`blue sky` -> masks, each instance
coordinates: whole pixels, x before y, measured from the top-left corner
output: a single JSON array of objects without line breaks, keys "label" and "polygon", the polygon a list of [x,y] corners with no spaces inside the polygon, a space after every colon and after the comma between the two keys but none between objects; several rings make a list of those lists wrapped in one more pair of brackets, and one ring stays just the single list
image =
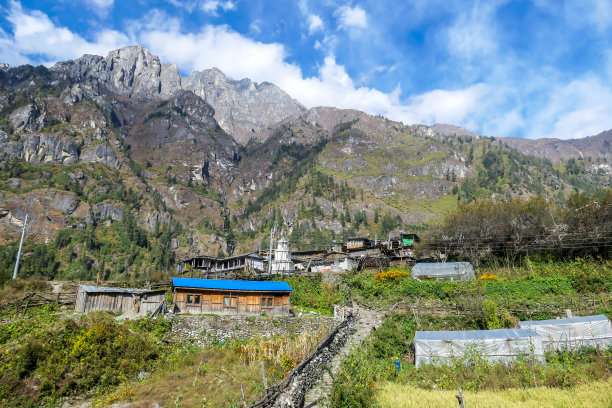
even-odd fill
[{"label": "blue sky", "polygon": [[142,44],[166,63],[176,63],[182,75],[216,66],[231,78],[273,82],[308,107],[323,105],[357,109],[407,123],[450,123],[490,136],[580,138],[612,128],[612,0],[487,0],[344,1],[330,0],[155,0],[87,0],[21,1],[8,0],[0,3],[0,62],[53,65],[56,61],[76,58],[86,53],[106,55],[110,50],[133,44]]}]

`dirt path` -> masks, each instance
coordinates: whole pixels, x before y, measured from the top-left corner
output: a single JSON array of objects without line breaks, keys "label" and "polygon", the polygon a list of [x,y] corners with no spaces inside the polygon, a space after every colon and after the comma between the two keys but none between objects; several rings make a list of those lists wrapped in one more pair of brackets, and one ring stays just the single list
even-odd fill
[{"label": "dirt path", "polygon": [[[331,373],[335,377],[339,371],[341,363],[348,357],[355,347],[361,345],[364,340],[372,331],[380,326],[382,318],[382,314],[373,310],[355,305],[353,309],[358,313],[358,319],[355,323],[356,330],[349,338],[343,347],[334,357],[329,365],[331,369]],[[332,390],[333,381],[328,371],[326,371],[321,379],[314,387],[310,389],[306,395],[304,406],[309,406],[310,404],[317,403],[312,407],[326,407],[330,395]]]}]

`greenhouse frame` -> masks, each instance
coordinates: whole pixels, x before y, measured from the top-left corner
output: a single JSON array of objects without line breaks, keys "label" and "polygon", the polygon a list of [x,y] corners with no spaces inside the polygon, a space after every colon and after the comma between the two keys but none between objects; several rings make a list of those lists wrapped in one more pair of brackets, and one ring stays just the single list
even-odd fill
[{"label": "greenhouse frame", "polygon": [[411,275],[413,279],[420,280],[433,280],[438,281],[442,280],[449,281],[468,281],[476,279],[473,266],[468,262],[447,262],[445,263],[416,263],[412,269]]},{"label": "greenhouse frame", "polygon": [[582,347],[590,347],[607,348],[612,346],[612,326],[610,321],[603,313],[602,315],[588,316],[559,319],[555,319],[536,321],[519,321],[519,327],[523,329],[530,329],[536,332],[542,339],[543,344],[546,350],[561,350],[565,349],[576,350]]},{"label": "greenhouse frame", "polygon": [[544,362],[544,349],[541,337],[534,331],[527,329],[496,329],[494,330],[450,331],[416,331],[413,343],[415,350],[415,364],[418,369],[423,364],[451,364],[455,361],[462,361],[468,363],[472,357],[481,358],[488,362],[502,362],[507,364],[521,355],[534,360]]}]

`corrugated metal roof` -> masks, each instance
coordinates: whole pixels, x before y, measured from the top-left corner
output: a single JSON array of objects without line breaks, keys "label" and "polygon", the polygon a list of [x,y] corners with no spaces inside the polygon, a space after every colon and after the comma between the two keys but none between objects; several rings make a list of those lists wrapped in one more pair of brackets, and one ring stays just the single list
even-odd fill
[{"label": "corrugated metal roof", "polygon": [[163,290],[149,290],[145,289],[125,288],[105,287],[101,287],[89,285],[84,285],[80,284],[79,287],[84,291],[88,293],[118,293],[137,294],[157,292],[163,292]]},{"label": "corrugated metal roof", "polygon": [[183,278],[173,278],[173,287],[195,288],[228,290],[245,291],[292,291],[292,289],[287,282],[263,281],[243,281],[231,280],[209,279]]}]

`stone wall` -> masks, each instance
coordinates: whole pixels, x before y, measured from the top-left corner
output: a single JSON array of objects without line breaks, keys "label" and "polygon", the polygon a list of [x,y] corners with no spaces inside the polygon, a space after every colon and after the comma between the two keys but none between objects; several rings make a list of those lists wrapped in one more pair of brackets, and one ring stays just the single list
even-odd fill
[{"label": "stone wall", "polygon": [[294,317],[288,316],[248,316],[214,315],[176,315],[172,317],[172,336],[178,340],[190,341],[200,346],[212,343],[244,339],[254,337],[265,337],[290,335],[316,331],[319,327],[324,326],[331,332],[337,324],[332,317],[317,315],[311,315]]},{"label": "stone wall", "polygon": [[330,334],[317,348],[312,354],[299,364],[283,382],[277,386],[273,386],[266,390],[266,396],[260,401],[249,408],[291,408],[303,406],[306,393],[311,388],[320,380],[326,367],[330,364],[335,355],[339,352],[348,339],[355,331],[355,326],[356,316],[351,313],[347,318],[334,328]]}]

